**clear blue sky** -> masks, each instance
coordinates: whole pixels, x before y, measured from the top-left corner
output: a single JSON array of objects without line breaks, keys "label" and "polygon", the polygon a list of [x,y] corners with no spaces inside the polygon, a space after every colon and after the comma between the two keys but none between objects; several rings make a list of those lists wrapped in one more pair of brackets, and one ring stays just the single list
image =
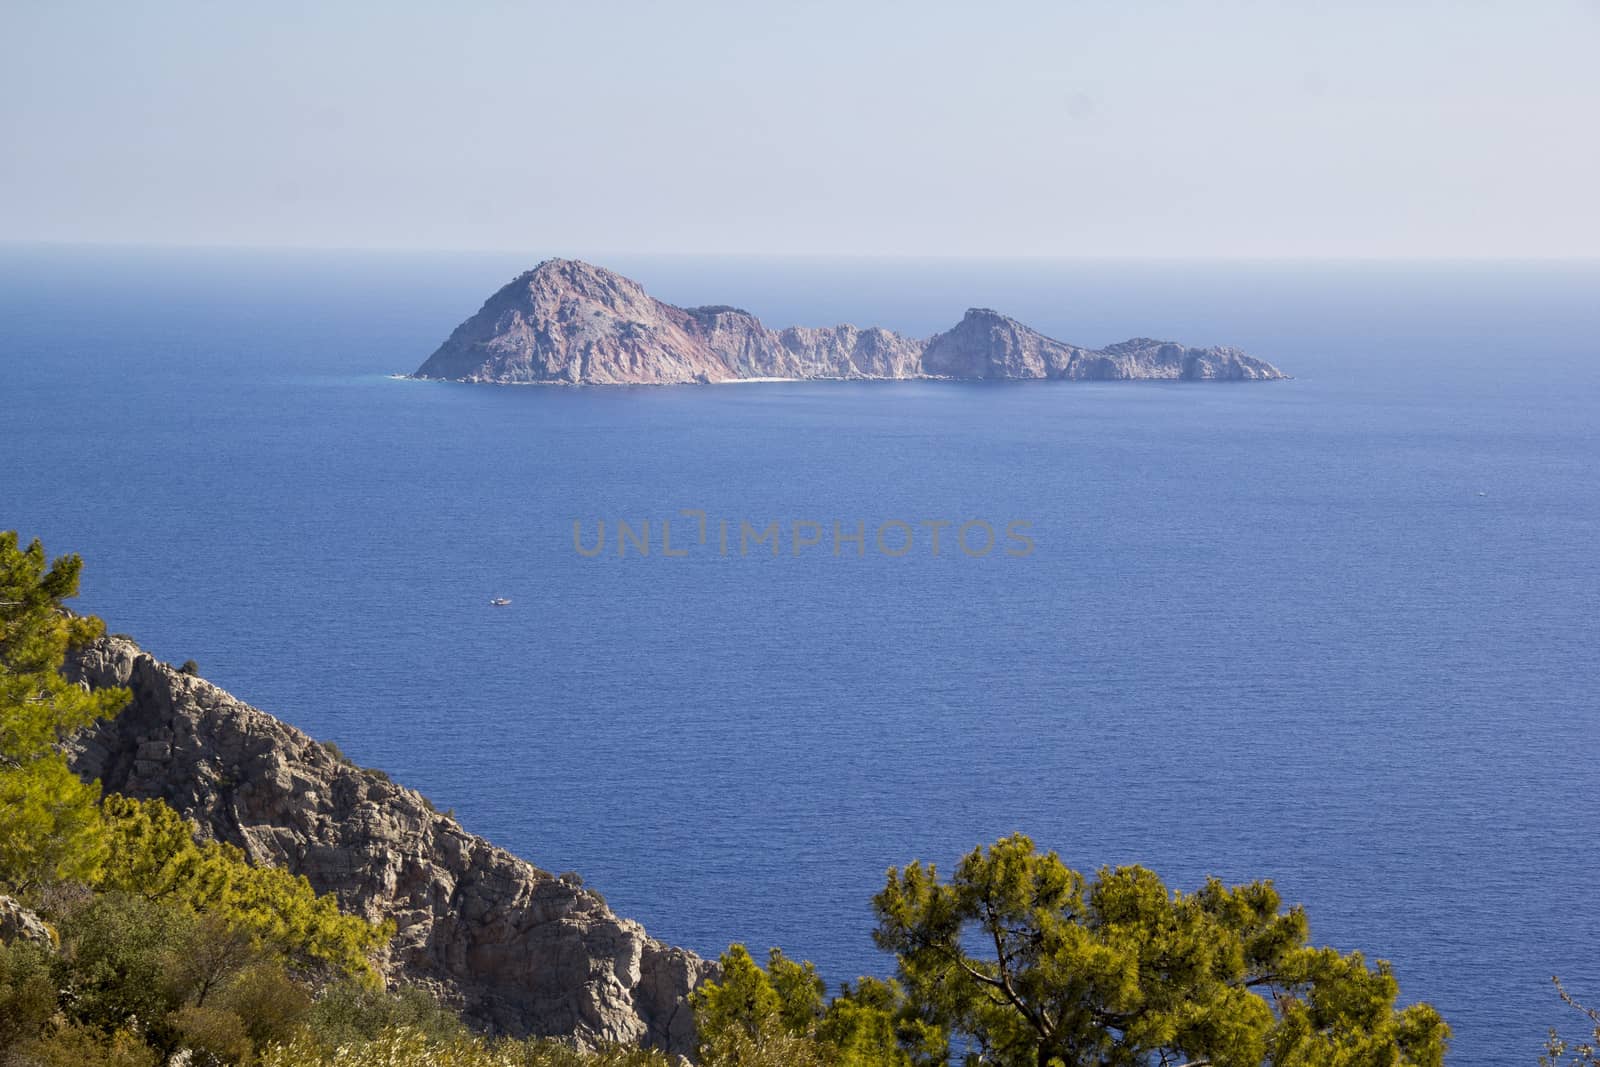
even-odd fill
[{"label": "clear blue sky", "polygon": [[634,252],[1108,256],[1600,256],[1600,0],[1357,2],[809,2],[288,2],[0,0],[0,240]]}]

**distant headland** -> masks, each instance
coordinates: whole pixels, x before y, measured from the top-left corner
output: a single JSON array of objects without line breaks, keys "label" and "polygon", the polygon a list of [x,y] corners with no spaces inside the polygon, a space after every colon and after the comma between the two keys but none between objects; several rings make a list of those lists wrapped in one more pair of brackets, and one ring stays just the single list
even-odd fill
[{"label": "distant headland", "polygon": [[1230,347],[1192,347],[1140,337],[1098,350],[1056,341],[996,311],[976,307],[951,329],[924,340],[876,327],[767,328],[750,312],[725,305],[679,308],[651,297],[638,283],[613,272],[576,260],[550,259],[511,281],[457,328],[411,377],[502,384],[663,384],[812,379],[889,380],[930,379],[995,380],[1274,380],[1289,377],[1272,365]]}]

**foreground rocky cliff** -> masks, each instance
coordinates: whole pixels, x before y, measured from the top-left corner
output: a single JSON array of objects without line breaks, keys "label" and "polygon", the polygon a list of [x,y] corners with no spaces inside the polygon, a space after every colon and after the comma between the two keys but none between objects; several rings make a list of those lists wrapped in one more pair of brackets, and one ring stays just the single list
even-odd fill
[{"label": "foreground rocky cliff", "polygon": [[615,916],[597,895],[555,877],[465,831],[414,791],[393,784],[381,773],[352,766],[311,738],[197,677],[182,674],[121,638],[107,638],[74,655],[67,674],[93,687],[128,686],[133,702],[116,718],[74,738],[68,755],[78,775],[100,779],[106,790],[140,798],[160,798],[199,825],[202,836],[239,845],[258,864],[273,864],[305,876],[318,892],[333,892],[345,909],[372,920],[393,919],[398,930],[380,966],[389,977],[425,985],[476,1025],[495,1033],[567,1037],[589,1045],[609,1041],[642,1043],[684,1054],[692,1050],[694,1030],[686,995],[713,967],[692,953],[654,941],[638,923]]},{"label": "foreground rocky cliff", "polygon": [[992,310],[972,309],[957,326],[928,340],[912,339],[885,329],[853,327],[768,329],[751,313],[727,306],[679,308],[650,297],[637,282],[580,261],[552,259],[515,279],[495,294],[424,362],[413,377],[496,383],[659,384],[779,378],[898,379],[1074,379],[1261,380],[1287,377],[1270,364],[1228,347],[1197,348],[1138,338],[1099,351],[1058,342]]}]

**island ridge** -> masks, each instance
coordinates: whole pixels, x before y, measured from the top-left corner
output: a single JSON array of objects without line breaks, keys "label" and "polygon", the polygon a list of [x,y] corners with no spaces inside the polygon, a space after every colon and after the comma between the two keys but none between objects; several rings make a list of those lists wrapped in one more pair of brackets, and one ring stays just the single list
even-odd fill
[{"label": "island ridge", "polygon": [[413,378],[508,384],[679,384],[771,379],[1156,380],[1274,380],[1289,377],[1272,365],[1232,347],[1193,347],[1141,337],[1100,349],[1090,349],[1054,340],[994,310],[971,308],[955,327],[927,339],[915,339],[881,328],[852,326],[767,328],[750,312],[724,305],[682,308],[652,298],[636,281],[577,260],[550,259],[503,286],[414,372]]}]

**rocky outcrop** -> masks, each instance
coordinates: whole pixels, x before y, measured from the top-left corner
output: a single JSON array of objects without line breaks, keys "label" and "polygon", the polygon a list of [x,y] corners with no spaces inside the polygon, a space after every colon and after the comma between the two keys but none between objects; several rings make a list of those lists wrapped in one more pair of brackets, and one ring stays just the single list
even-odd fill
[{"label": "rocky outcrop", "polygon": [[969,379],[1175,380],[1243,380],[1276,379],[1284,377],[1276,368],[1230,347],[1195,348],[1144,338],[1134,339],[1096,351],[1059,342],[991,309],[970,309],[956,327],[931,339],[923,353],[922,368],[932,376]]},{"label": "rocky outcrop", "polygon": [[750,312],[727,306],[681,308],[656,300],[630,279],[580,261],[553,259],[516,278],[491,297],[478,313],[461,324],[413,377],[496,383],[660,384],[778,378],[819,379],[1097,379],[1244,380],[1285,378],[1276,367],[1231,348],[1196,348],[1137,338],[1099,351],[1053,340],[995,311],[973,308],[955,328],[922,341],[883,329],[846,326],[769,330]]},{"label": "rocky outcrop", "polygon": [[161,799],[198,824],[202,837],[238,844],[254,863],[280,866],[306,877],[317,891],[334,893],[344,909],[373,920],[392,919],[398,930],[379,966],[389,977],[425,985],[479,1027],[494,1033],[564,1037],[583,1043],[639,1042],[682,1054],[692,1051],[693,1023],[685,996],[714,966],[690,952],[652,940],[638,923],[614,915],[599,896],[570,880],[553,876],[463,830],[453,818],[436,812],[422,795],[348,763],[320,743],[205,681],[162,664],[125,639],[107,637],[75,655],[66,673],[91,687],[126,686],[134,698],[119,716],[73,738],[67,752],[76,772],[115,793]]},{"label": "rocky outcrop", "polygon": [[11,896],[0,895],[0,943],[9,943],[21,941],[31,942],[51,950],[57,947],[56,937],[49,925]]}]

